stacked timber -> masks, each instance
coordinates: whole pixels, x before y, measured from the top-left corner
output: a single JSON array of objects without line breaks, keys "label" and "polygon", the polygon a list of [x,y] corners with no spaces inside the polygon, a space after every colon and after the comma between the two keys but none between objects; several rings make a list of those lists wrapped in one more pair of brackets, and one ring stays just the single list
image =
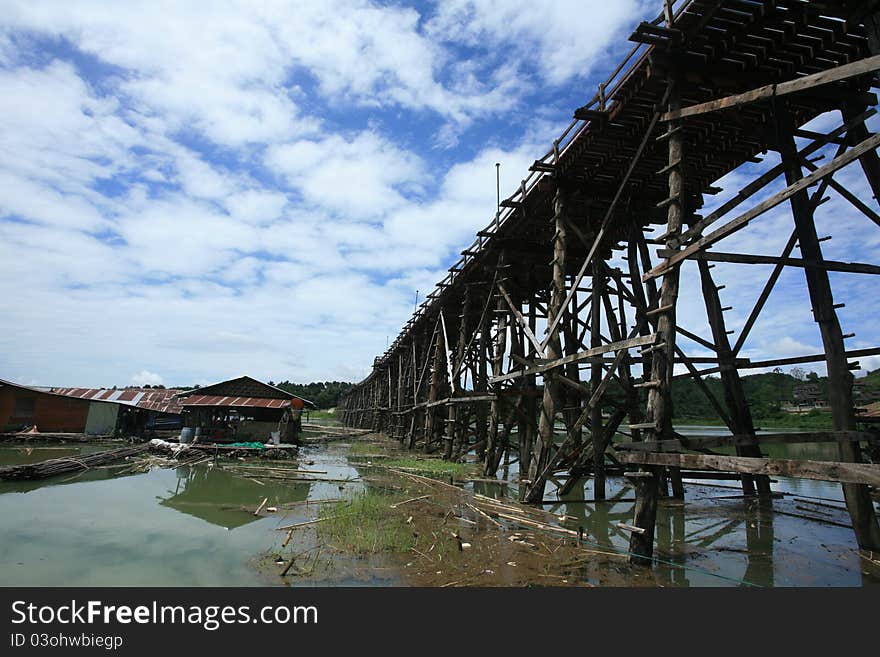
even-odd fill
[{"label": "stacked timber", "polygon": [[97,452],[76,458],[69,457],[52,459],[36,463],[30,464],[8,466],[0,468],[0,479],[7,480],[24,480],[41,479],[76,471],[84,470],[122,460],[145,452],[150,448],[147,444]]}]

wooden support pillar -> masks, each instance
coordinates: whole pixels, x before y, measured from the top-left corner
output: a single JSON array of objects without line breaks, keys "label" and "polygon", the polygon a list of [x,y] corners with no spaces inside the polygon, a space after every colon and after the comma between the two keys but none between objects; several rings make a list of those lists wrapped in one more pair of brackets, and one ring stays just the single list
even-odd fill
[{"label": "wooden support pillar", "polygon": [[[805,271],[814,317],[819,326],[825,350],[828,381],[828,392],[835,431],[855,430],[856,426],[852,394],[853,379],[846,357],[843,335],[836,312],[828,274],[822,267],[808,264]],[[880,550],[880,529],[867,486],[862,484],[842,484],[847,507],[849,511],[858,544],[862,549]],[[801,255],[809,263],[821,263],[823,258],[813,216],[813,211],[807,191],[801,190],[790,198]],[[784,165],[787,184],[791,185],[801,179],[802,173],[793,135],[795,126],[787,108],[776,113],[779,142],[778,148]],[[858,463],[862,461],[858,443],[841,440],[838,444],[840,461]]]},{"label": "wooden support pillar", "polygon": [[[536,376],[532,374],[523,378],[523,386],[525,394],[522,401],[522,408],[526,417],[519,445],[519,461],[520,467],[524,472],[530,462],[535,439],[537,423],[537,398],[534,394],[536,390]],[[532,295],[529,299],[528,320],[529,328],[534,336],[536,332],[537,316],[535,299]],[[531,270],[527,274],[528,287],[532,290],[534,277]],[[529,357],[537,357],[533,346],[529,342]]]},{"label": "wooden support pillar", "polygon": [[377,377],[374,377],[371,384],[370,406],[371,410],[371,416],[370,427],[372,431],[377,432],[380,430],[380,415],[379,411],[381,391]]},{"label": "wooden support pillar", "polygon": [[[441,328],[439,342],[442,346],[442,355],[443,373],[442,382],[443,396],[447,398],[454,397],[456,386],[455,382],[453,358],[451,354],[449,333],[445,321],[443,310],[441,310]],[[454,437],[454,433],[457,417],[457,404],[448,403],[444,405],[446,411],[442,426],[442,430],[438,432],[443,448],[443,458],[449,460],[452,456]]]},{"label": "wooden support pillar", "polygon": [[[528,503],[537,504],[543,500],[546,480],[543,473],[550,458],[555,439],[556,404],[558,384],[554,379],[553,373],[547,371],[544,375],[544,387],[536,443],[529,463],[528,476],[531,483],[526,499]],[[560,185],[557,186],[554,202],[554,222],[555,226],[552,268],[553,276],[550,300],[548,306],[548,316],[552,319],[565,310],[564,302],[566,297],[565,282],[566,231],[565,214],[566,210],[565,195]],[[550,361],[561,357],[561,346],[559,336],[560,321],[546,338],[546,348],[544,357]]]},{"label": "wooden support pillar", "polygon": [[424,423],[421,413],[417,406],[420,402],[423,388],[422,383],[423,370],[419,363],[424,363],[427,359],[430,339],[426,328],[423,335],[415,339],[413,345],[412,378],[412,402],[413,406],[410,421],[410,431],[408,441],[408,445],[410,449],[414,448],[418,439],[418,427],[423,427]]},{"label": "wooden support pillar", "polygon": [[[453,363],[450,369],[452,378],[449,382],[450,398],[458,395],[462,389],[461,380],[469,334],[469,315],[471,311],[471,295],[469,286],[465,286],[461,315],[458,324],[458,336]],[[447,413],[448,422],[446,434],[448,438],[444,458],[448,460],[456,453],[467,453],[468,430],[467,423],[459,417],[460,410],[457,404],[450,404]],[[467,420],[467,415],[463,408],[461,413]]]},{"label": "wooden support pillar", "polygon": [[629,551],[629,563],[636,565],[652,565],[654,537],[656,522],[658,489],[654,473],[641,471],[623,473],[635,488],[636,500],[634,511],[633,529],[630,536]]},{"label": "wooden support pillar", "polygon": [[[487,366],[490,353],[490,339],[489,332],[490,322],[488,316],[482,319],[479,329],[480,337],[478,342],[477,373],[475,384],[475,390],[483,394],[488,393],[488,371]],[[488,419],[487,404],[479,403],[476,409],[476,452],[478,459],[483,460],[485,456],[488,439]]]},{"label": "wooden support pillar", "polygon": [[[597,402],[592,409],[590,417],[590,426],[593,449],[594,496],[595,500],[605,500],[605,446],[603,434],[601,402]],[[592,279],[590,330],[590,348],[596,348],[601,346],[601,311],[606,293],[606,281],[604,269],[604,263],[594,260]],[[592,393],[596,392],[603,379],[603,372],[601,359],[594,359],[590,364],[590,380]],[[608,321],[613,322],[609,316]]]},{"label": "wooden support pillar", "polygon": [[[525,357],[526,349],[526,340],[524,328],[516,322],[511,321],[511,347],[510,351],[513,364],[520,364],[521,360]],[[523,454],[523,441],[525,437],[525,423],[521,415],[516,423],[517,431],[517,438],[516,440],[519,454]],[[518,297],[516,300],[516,306],[520,313],[522,313],[522,302]],[[524,384],[522,380],[518,380],[515,384],[517,388],[522,388]],[[518,410],[521,403],[521,396],[516,403]]]},{"label": "wooden support pillar", "polygon": [[[728,339],[722,307],[717,287],[711,274],[709,262],[700,260],[698,264],[704,301],[718,359],[725,399],[731,424],[730,428],[734,435],[755,435],[754,424],[739,374],[734,365],[735,358]],[[741,478],[742,487],[744,495],[754,495],[756,491],[769,500],[771,491],[768,477],[763,475],[755,476],[743,474]],[[738,456],[763,457],[759,446],[751,446],[737,446],[736,451]]]},{"label": "wooden support pillar", "polygon": [[[572,292],[569,310],[569,321],[564,323],[565,328],[563,353],[567,356],[573,355],[579,352],[580,348],[578,337],[578,299],[577,288]],[[565,425],[567,430],[571,430],[580,414],[580,407],[581,397],[576,393],[560,388],[560,400],[565,406]],[[580,383],[580,365],[576,361],[565,365],[565,375],[571,382]],[[582,428],[576,428],[571,444],[576,448],[582,443]]]},{"label": "wooden support pillar", "polygon": [[[433,403],[437,400],[443,374],[443,340],[442,331],[437,330],[435,334],[435,338],[433,344],[433,361],[430,376],[430,380],[428,396],[428,402]],[[424,447],[424,452],[430,452],[435,437],[436,429],[436,423],[435,419],[436,411],[436,407],[426,407],[425,412]]]},{"label": "wooden support pillar", "polygon": [[[628,247],[628,267],[632,290],[635,301],[635,322],[640,336],[645,337],[653,332],[645,312],[649,305],[641,278],[641,272],[639,264],[640,251],[639,244],[644,240],[639,225],[632,223]],[[635,399],[631,400],[629,416],[631,426],[643,423],[643,416],[639,403],[639,396],[633,387],[632,392]],[[651,377],[653,352],[649,352],[641,358],[642,366],[642,381],[649,381]],[[642,440],[642,431],[638,429],[631,429],[632,439],[637,442]],[[650,260],[648,264],[650,268]]]},{"label": "wooden support pillar", "polygon": [[[659,304],[657,308],[657,332],[660,337],[660,342],[653,356],[646,415],[646,422],[652,424],[646,431],[648,440],[662,440],[673,438],[671,388],[675,348],[676,326],[676,309],[679,287],[680,267],[674,267],[664,274],[659,295]],[[667,128],[671,134],[668,138],[668,158],[669,164],[668,181],[669,197],[667,213],[666,246],[670,249],[677,250],[677,239],[681,232],[683,213],[683,177],[682,172],[683,142],[677,121],[670,121]],[[670,111],[680,108],[680,95],[677,81],[673,78],[670,82],[669,107]]]},{"label": "wooden support pillar", "polygon": [[444,460],[450,460],[453,454],[457,422],[458,405],[454,403],[446,403],[447,414],[443,438],[444,442],[444,451],[443,456]]},{"label": "wooden support pillar", "polygon": [[[619,369],[621,378],[625,383],[625,409],[633,424],[642,423],[642,418],[637,389],[634,386],[629,351],[624,356]],[[616,329],[611,321],[611,334],[612,340],[617,341],[623,340],[629,333],[627,322],[625,297],[621,272],[613,270],[612,275],[614,276],[618,292],[617,298],[618,302],[618,324]],[[610,319],[613,314],[610,298],[606,294],[606,313]],[[631,431],[634,441],[638,442],[641,438],[641,431],[637,429]],[[640,309],[636,309],[636,322],[639,323]],[[646,319],[644,323],[645,336],[649,333]],[[634,278],[633,287],[635,288],[637,282]],[[640,335],[643,329],[639,328]]]},{"label": "wooden support pillar", "polygon": [[[488,430],[486,459],[484,471],[485,476],[494,477],[501,459],[501,450],[505,448],[499,444],[499,425],[501,421],[501,383],[494,383],[491,388],[495,398],[490,402],[490,416]],[[505,301],[502,295],[498,292],[496,300],[496,320],[497,324],[492,363],[493,376],[498,376],[502,374],[504,357],[506,351],[507,321],[507,309]],[[504,261],[503,251],[499,256],[497,266],[499,280],[503,281]]]}]

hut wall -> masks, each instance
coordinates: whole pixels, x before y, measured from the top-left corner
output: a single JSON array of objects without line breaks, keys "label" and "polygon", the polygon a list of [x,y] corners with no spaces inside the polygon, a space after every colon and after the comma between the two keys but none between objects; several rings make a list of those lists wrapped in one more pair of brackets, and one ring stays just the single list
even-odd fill
[{"label": "hut wall", "polygon": [[85,426],[85,434],[101,435],[110,434],[116,429],[119,412],[119,405],[114,403],[92,402],[89,405],[87,418]]},{"label": "hut wall", "polygon": [[14,430],[26,425],[36,425],[40,432],[61,432],[80,433],[84,432],[90,404],[87,400],[62,397],[30,390],[4,386],[0,391],[0,428],[7,430]]}]

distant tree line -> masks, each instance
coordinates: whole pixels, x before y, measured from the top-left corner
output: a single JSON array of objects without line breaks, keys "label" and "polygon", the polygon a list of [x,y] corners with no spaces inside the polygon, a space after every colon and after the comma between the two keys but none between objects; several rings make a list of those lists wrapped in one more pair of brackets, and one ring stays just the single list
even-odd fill
[{"label": "distant tree line", "polygon": [[275,383],[269,380],[269,384],[315,403],[319,409],[326,409],[336,407],[341,396],[353,387],[353,383],[336,381],[328,382],[316,382],[305,384],[296,384],[286,381]]},{"label": "distant tree line", "polygon": [[[771,372],[741,376],[741,382],[754,420],[773,420],[790,418],[790,414],[783,410],[783,405],[795,399],[795,389],[806,384],[815,385],[820,398],[827,399],[828,378],[819,376],[814,372],[806,372],[796,368],[790,373],[783,373],[779,368]],[[693,378],[684,377],[673,381],[672,390],[673,416],[678,421],[717,420],[719,416],[712,404]],[[726,409],[724,390],[720,376],[705,376],[702,381],[722,407]],[[875,384],[880,386],[880,370],[861,380],[869,385]],[[623,393],[614,391],[611,398],[618,404],[624,404]],[[641,395],[643,404],[647,393],[642,391]]]},{"label": "distant tree line", "polygon": [[[822,398],[827,399],[828,379],[796,367],[786,374],[778,368],[771,372],[740,377],[754,420],[783,418],[787,415],[782,409],[783,403],[793,401],[795,388],[806,383],[817,385]],[[679,420],[695,420],[718,418],[717,413],[696,382],[691,377],[674,380],[672,390],[674,417]],[[354,383],[334,381],[297,384],[286,381],[275,383],[269,380],[269,384],[313,402],[321,409],[337,407],[340,398],[353,387]],[[880,370],[876,370],[857,380],[865,390],[880,395]],[[723,387],[720,377],[708,376],[702,379],[723,408],[725,404]],[[198,389],[200,385],[173,387],[178,390]],[[622,396],[612,392],[612,398],[621,397],[616,403],[623,403]],[[162,385],[153,385],[154,389],[163,389]]]},{"label": "distant tree line", "polygon": [[[803,384],[807,379],[806,374],[803,379],[778,371],[751,375],[741,377],[744,392],[754,418],[773,418],[784,414],[782,404],[793,400],[795,387]],[[676,419],[718,418],[718,416],[707,397],[692,378],[683,378],[674,380],[672,388],[673,410]],[[719,376],[704,377],[705,384],[722,406],[725,406],[723,385]],[[824,395],[827,385],[827,379],[818,377],[814,372],[809,379],[819,384]]]},{"label": "distant tree line", "polygon": [[[788,373],[784,373],[778,368],[772,372],[741,376],[744,392],[755,420],[770,420],[783,418],[789,415],[782,410],[783,404],[795,400],[795,389],[810,385],[821,399],[828,400],[828,378],[795,367]],[[691,377],[674,380],[672,390],[674,417],[683,420],[690,419],[717,418],[717,414],[703,392]],[[856,380],[860,390],[854,390],[855,403],[863,402],[862,395],[873,399],[880,395],[880,370],[875,370]],[[724,408],[724,391],[720,377],[704,377],[705,384]]]}]

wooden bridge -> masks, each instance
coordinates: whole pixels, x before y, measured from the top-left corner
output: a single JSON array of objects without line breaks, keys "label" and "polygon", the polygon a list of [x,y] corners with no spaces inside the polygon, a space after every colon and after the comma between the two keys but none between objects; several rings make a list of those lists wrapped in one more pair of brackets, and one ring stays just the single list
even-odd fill
[{"label": "wooden bridge", "polygon": [[[544,155],[533,163],[528,176],[423,303],[367,377],[344,398],[338,410],[345,425],[387,432],[414,448],[441,452],[451,460],[473,451],[484,461],[486,475],[495,476],[503,457],[518,459],[527,502],[540,503],[549,477],[566,490],[592,476],[596,499],[604,498],[606,474],[626,474],[637,488],[630,550],[644,561],[652,556],[657,495],[683,497],[682,470],[736,473],[745,493],[770,503],[770,474],[841,482],[860,548],[880,551],[880,532],[869,489],[880,485],[876,435],[860,429],[852,398],[854,359],[880,354],[880,347],[848,350],[828,272],[867,277],[880,273],[878,264],[825,260],[814,220],[831,194],[844,198],[864,222],[864,233],[880,228],[877,201],[880,197],[880,136],[870,133],[864,122],[876,112],[876,74],[880,67],[880,1],[667,0],[656,20],[641,23],[629,38],[635,46]],[[740,376],[749,370],[821,361],[827,368],[834,431],[757,435]],[[810,305],[825,352],[781,359],[776,353],[744,359],[743,347],[785,267],[803,270],[808,290],[801,302]],[[671,388],[674,378],[691,377],[730,430],[732,437],[684,437],[673,430]],[[772,266],[739,332],[728,329],[721,285],[711,271],[715,262]],[[721,243],[784,204],[791,211],[790,237],[778,257],[716,250]],[[762,444],[836,442],[839,456],[836,462],[765,458]],[[680,284],[689,284],[705,306],[706,324],[688,329],[676,320]],[[723,191],[713,184],[734,170],[751,181],[720,205],[709,198]],[[874,198],[861,198],[834,176],[846,166],[863,173]],[[805,123],[831,111],[837,126],[825,133],[806,129]],[[713,374],[721,377],[724,399],[716,399],[703,378]],[[750,174],[767,151],[779,153],[778,164]],[[874,313],[877,297],[848,300]],[[736,455],[714,454],[710,448],[726,446]],[[688,356],[693,347],[711,356]]]}]

